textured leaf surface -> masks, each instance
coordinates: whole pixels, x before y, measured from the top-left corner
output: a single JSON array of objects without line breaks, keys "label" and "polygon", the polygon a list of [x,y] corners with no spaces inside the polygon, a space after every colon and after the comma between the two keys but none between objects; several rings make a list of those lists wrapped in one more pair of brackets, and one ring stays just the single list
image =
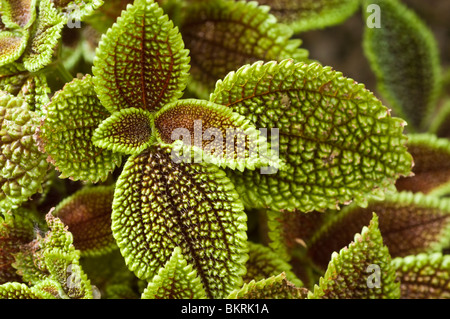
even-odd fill
[{"label": "textured leaf surface", "polygon": [[194,82],[190,82],[190,87],[202,96],[207,96],[214,88],[216,81],[226,76],[228,72],[236,70],[243,65],[261,60],[279,60],[291,58],[297,61],[307,60],[308,52],[304,49],[299,48],[301,43],[300,39],[291,40],[293,33],[291,29],[286,26],[279,24],[274,16],[268,13],[270,7],[260,6],[256,2],[213,0],[187,6],[184,19],[180,29],[187,47],[190,51],[191,59],[191,75]]},{"label": "textured leaf surface", "polygon": [[231,111],[231,109],[224,106],[201,100],[188,99],[177,101],[167,105],[156,114],[154,123],[159,139],[166,144],[171,144],[181,137],[184,145],[188,148],[180,157],[185,157],[186,162],[194,162],[189,155],[189,148],[200,151],[201,158],[194,157],[194,161],[203,161],[225,167],[236,168],[242,171],[246,168],[252,169],[266,165],[272,165],[277,168],[280,164],[278,158],[267,151],[268,146],[266,140],[254,126],[244,117]]},{"label": "textured leaf surface", "polygon": [[24,53],[23,62],[26,69],[32,72],[37,71],[51,63],[55,49],[61,36],[61,32],[66,20],[59,15],[50,0],[41,0],[39,6],[39,15],[37,16],[36,21],[31,29],[30,38],[30,43]]},{"label": "textured leaf surface", "polygon": [[137,0],[132,6],[128,6],[114,25],[103,37],[96,52],[93,71],[95,78],[95,88],[103,105],[111,112],[130,107],[140,108],[152,111],[157,109],[181,96],[186,83],[189,67],[188,51],[184,49],[184,44],[178,30],[153,0]]},{"label": "textured leaf surface", "polygon": [[28,199],[28,198],[42,189],[41,185],[47,172],[48,165],[45,159],[45,155],[40,152],[33,137],[39,124],[36,114],[30,111],[28,106],[22,99],[3,92],[0,96],[0,211],[6,211],[11,208],[15,208]]},{"label": "textured leaf surface", "polygon": [[450,299],[450,256],[439,253],[433,254],[421,254],[393,259],[392,264],[396,271],[401,284],[401,299]]},{"label": "textured leaf surface", "polygon": [[[383,239],[378,228],[378,219],[375,213],[369,225],[363,228],[360,234],[356,234],[353,241],[346,247],[332,254],[331,259],[326,272],[320,280],[319,285],[314,286],[314,291],[309,293],[308,297],[312,299],[370,299],[377,298],[396,299],[400,297],[400,285],[396,280],[395,268],[391,266],[391,258],[387,247],[383,245]],[[378,267],[379,272],[377,273],[374,266]]]},{"label": "textured leaf surface", "polygon": [[210,99],[214,103],[224,104],[249,119],[257,128],[278,129],[279,139],[279,157],[287,163],[286,168],[274,174],[261,174],[255,171],[231,172],[230,177],[248,207],[270,207],[274,209],[307,211],[331,209],[353,200],[363,205],[370,196],[382,196],[385,188],[389,186],[401,175],[409,175],[413,160],[406,150],[406,138],[402,133],[405,121],[390,117],[389,112],[374,95],[360,84],[327,67],[323,67],[316,63],[306,64],[285,60],[280,63],[271,62],[263,64],[259,62],[244,66],[236,72],[232,72],[222,81],[218,81],[216,88]]},{"label": "textured leaf surface", "polygon": [[141,279],[150,280],[155,276],[159,268],[163,267],[170,258],[174,248],[179,246],[188,263],[197,271],[208,297],[221,298],[241,284],[247,258],[246,215],[232,184],[220,169],[213,165],[176,163],[172,162],[169,148],[153,147],[138,155],[134,155],[129,158],[117,183],[113,203],[112,226],[113,234],[129,268]]},{"label": "textured leaf surface", "polygon": [[171,257],[164,267],[159,270],[158,274],[149,283],[147,287],[142,294],[142,299],[202,299],[206,298],[206,294],[200,279],[190,263],[189,265],[182,254],[180,247],[176,247]]},{"label": "textured leaf surface", "polygon": [[259,4],[271,6],[270,13],[277,17],[279,21],[291,27],[296,33],[330,26],[338,24],[344,21],[352,15],[359,8],[360,2],[359,0],[319,0],[321,1],[313,0],[258,0]]},{"label": "textured leaf surface", "polygon": [[111,221],[112,205],[114,190],[113,186],[86,187],[65,199],[56,207],[53,213],[58,218],[67,226],[74,238],[73,243],[76,249],[80,250],[83,256],[90,255],[101,255],[106,253],[117,247],[111,231]]},{"label": "textured leaf surface", "polygon": [[388,247],[391,256],[396,257],[411,255],[424,252],[437,251],[448,245],[450,234],[450,204],[449,200],[424,195],[419,193],[415,194],[406,192],[390,194],[384,201],[371,201],[366,209],[352,205],[345,208],[340,212],[330,212],[320,228],[312,239],[307,242],[309,255],[318,265],[325,267],[332,252],[337,251],[346,245],[351,239],[355,233],[370,221],[373,212],[377,213],[379,220],[379,228],[383,237],[384,244]]},{"label": "textured leaf surface", "polygon": [[59,295],[62,298],[85,299],[92,299],[93,295],[91,284],[79,263],[80,253],[73,245],[73,237],[59,218],[54,217],[50,212],[46,216],[46,221],[49,229],[46,233],[44,237],[39,236],[20,251],[22,252],[16,255],[16,261],[15,266],[23,277],[24,281],[30,282],[33,286],[39,285],[44,280],[51,280],[55,282],[60,286]]},{"label": "textured leaf surface", "polygon": [[84,21],[88,17],[92,15],[95,11],[103,5],[104,1],[102,0],[52,0],[52,2],[60,14],[65,16],[66,20],[70,23],[74,23],[77,21]]},{"label": "textured leaf surface", "polygon": [[255,243],[249,242],[249,259],[246,264],[247,272],[243,278],[244,282],[248,283],[253,280],[258,281],[284,273],[287,278],[286,279],[297,287],[301,287],[304,285],[291,270],[291,266],[286,262],[276,253],[268,247]]},{"label": "textured leaf surface", "polygon": [[407,191],[438,194],[446,193],[450,186],[450,141],[446,138],[438,138],[432,134],[409,134],[407,147],[410,154],[413,156],[414,164],[412,171],[415,175],[408,177],[403,177],[397,180],[396,186],[399,191]]},{"label": "textured leaf surface", "polygon": [[[433,35],[423,22],[409,9],[397,0],[367,0],[362,2],[364,8],[371,4],[380,6],[380,28],[365,28],[364,47],[366,55],[377,78],[379,90],[392,108],[414,128],[421,128],[435,104],[436,96],[439,86],[439,63],[438,50]],[[369,18],[370,12],[365,12],[367,20]]]},{"label": "textured leaf surface", "polygon": [[0,299],[50,299],[50,294],[44,292],[37,289],[33,289],[22,283],[14,282],[10,282],[0,285]]},{"label": "textured leaf surface", "polygon": [[17,30],[13,31],[1,30],[0,33],[0,66],[3,66],[16,60],[20,57],[26,48],[29,35],[29,32],[26,30]]},{"label": "textured leaf surface", "polygon": [[2,23],[4,23],[6,27],[11,28],[22,28],[27,29],[34,21],[36,17],[36,0],[2,0],[1,4],[2,8]]},{"label": "textured leaf surface", "polygon": [[15,260],[14,254],[20,251],[22,245],[27,244],[33,240],[34,236],[34,219],[33,219],[30,211],[23,209],[19,209],[4,214],[3,218],[0,214],[0,284],[8,282],[21,281],[21,277],[16,273],[16,269],[12,266]]},{"label": "textured leaf surface", "polygon": [[305,299],[307,295],[307,290],[304,288],[298,288],[287,280],[285,274],[281,272],[281,274],[257,281],[253,280],[245,284],[242,288],[234,290],[227,298],[230,299]]},{"label": "textured leaf surface", "polygon": [[95,146],[91,141],[93,133],[100,123],[110,115],[106,109],[100,103],[93,88],[91,76],[87,76],[82,79],[75,79],[54,95],[51,101],[44,110],[46,116],[38,132],[40,148],[49,156],[48,161],[54,164],[61,173],[61,178],[70,177],[75,180],[85,180],[93,182],[106,179],[110,172],[121,163],[121,155]]},{"label": "textured leaf surface", "polygon": [[268,227],[269,247],[281,257],[286,260],[290,260],[295,249],[301,246],[305,247],[311,238],[322,225],[326,214],[314,211],[306,214],[296,210],[288,211],[282,211],[268,210],[267,213],[268,222],[267,223]]},{"label": "textured leaf surface", "polygon": [[21,64],[17,63],[10,63],[1,67],[0,68],[0,90],[5,91],[11,94],[16,95],[24,84],[29,76],[29,72],[25,70]]},{"label": "textured leaf surface", "polygon": [[94,144],[99,147],[107,149],[114,152],[118,152],[128,154],[138,154],[148,147],[152,133],[152,115],[146,110],[132,108],[128,108],[114,113],[100,124],[100,125],[95,131],[92,139]]}]

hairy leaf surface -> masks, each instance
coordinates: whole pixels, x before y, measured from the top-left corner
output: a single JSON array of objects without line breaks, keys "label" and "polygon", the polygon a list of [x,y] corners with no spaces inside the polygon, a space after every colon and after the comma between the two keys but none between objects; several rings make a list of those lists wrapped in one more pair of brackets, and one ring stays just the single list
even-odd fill
[{"label": "hairy leaf surface", "polygon": [[289,26],[297,33],[335,25],[344,21],[357,11],[360,4],[359,0],[286,0],[258,0],[258,3],[270,6],[270,13],[279,19],[279,21]]},{"label": "hairy leaf surface", "polygon": [[22,55],[25,50],[29,36],[29,32],[26,30],[21,29],[12,31],[6,30],[0,30],[0,66],[3,66],[16,60]]},{"label": "hairy leaf surface", "polygon": [[54,208],[53,215],[57,217],[66,225],[73,236],[73,243],[76,249],[80,250],[83,256],[90,255],[88,256],[102,255],[116,248],[117,246],[111,232],[111,221],[112,205],[114,190],[114,186],[98,186],[85,188],[66,198]]},{"label": "hairy leaf surface", "polygon": [[0,94],[0,211],[6,211],[11,208],[15,208],[24,202],[28,200],[29,197],[42,190],[41,185],[46,175],[48,165],[45,159],[45,155],[40,152],[33,137],[39,124],[39,121],[35,113],[29,110],[29,106],[21,98],[13,96],[7,93]]},{"label": "hairy leaf surface", "polygon": [[439,199],[433,196],[427,196],[420,193],[414,194],[407,192],[390,194],[382,201],[371,201],[366,209],[352,205],[345,208],[340,212],[329,212],[321,227],[307,243],[309,256],[320,266],[325,267],[332,252],[337,251],[346,245],[357,231],[369,222],[374,211],[378,216],[379,222],[379,228],[383,237],[384,244],[388,247],[391,257],[398,257],[433,251],[438,251],[448,244],[450,237],[450,202],[445,199]]},{"label": "hairy leaf surface", "polygon": [[285,60],[281,62],[257,63],[244,66],[236,72],[232,72],[222,81],[218,81],[210,100],[229,107],[234,111],[248,118],[257,128],[265,128],[275,135],[279,135],[279,157],[287,163],[286,168],[274,174],[260,174],[256,171],[230,172],[230,176],[247,207],[269,207],[279,210],[294,210],[306,211],[332,209],[353,200],[362,205],[372,196],[382,196],[385,188],[390,186],[401,175],[409,175],[413,160],[406,150],[406,138],[402,133],[405,122],[398,118],[391,118],[388,111],[372,93],[359,84],[328,67],[324,67],[316,63],[306,64]]},{"label": "hairy leaf surface", "polygon": [[450,256],[439,253],[413,255],[402,258],[396,258],[392,260],[392,265],[396,270],[397,275],[401,283],[401,298],[406,299],[450,299]]},{"label": "hairy leaf surface", "polygon": [[200,279],[191,264],[187,264],[186,260],[182,254],[180,247],[176,247],[173,252],[168,262],[159,270],[157,275],[150,281],[147,287],[142,294],[142,299],[202,299],[206,298],[206,294]]},{"label": "hairy leaf surface", "polygon": [[246,215],[234,187],[224,173],[216,166],[203,163],[196,164],[174,163],[171,158],[171,149],[154,146],[138,155],[134,155],[129,158],[117,183],[113,202],[112,225],[113,234],[129,268],[141,279],[151,280],[170,258],[174,248],[179,246],[188,263],[197,271],[208,297],[222,298],[233,289],[241,285],[247,258]]},{"label": "hairy leaf surface", "polygon": [[409,134],[407,147],[414,160],[414,166],[412,170],[414,176],[398,178],[396,186],[399,191],[410,191],[414,192],[431,193],[435,195],[439,195],[447,192],[450,186],[450,141],[446,138],[438,138],[432,134]]},{"label": "hairy leaf surface", "polygon": [[114,152],[118,152],[128,154],[138,154],[148,147],[152,133],[152,116],[148,111],[141,109],[129,108],[114,113],[100,124],[100,126],[95,130],[92,141],[96,146],[107,149]]},{"label": "hairy leaf surface", "polygon": [[[439,79],[440,65],[438,53],[438,48],[433,35],[424,23],[409,9],[397,0],[364,0],[363,8],[373,5],[379,6],[380,27],[366,27],[364,37],[364,47],[366,55],[377,78],[379,90],[392,108],[411,125],[413,129],[423,128],[426,121],[435,104],[439,85]],[[366,19],[370,19],[371,12],[365,12]]]},{"label": "hairy leaf surface", "polygon": [[115,23],[102,38],[96,53],[93,69],[95,88],[102,103],[111,113],[118,110],[129,107],[140,108],[150,111],[156,110],[181,96],[185,87],[189,68],[189,62],[188,51],[184,49],[184,44],[178,30],[153,0],[138,0],[132,5],[128,6]]},{"label": "hairy leaf surface", "polygon": [[4,23],[7,28],[20,28],[27,29],[34,21],[36,17],[36,0],[1,0],[2,14],[2,23]]},{"label": "hairy leaf surface", "polygon": [[305,49],[300,49],[301,39],[290,40],[293,34],[292,29],[278,23],[275,17],[269,13],[269,6],[258,6],[257,2],[213,0],[188,5],[185,11],[185,17],[180,29],[187,47],[190,51],[191,59],[191,76],[193,80],[189,87],[202,96],[207,96],[214,88],[216,81],[226,76],[228,72],[233,71],[246,64],[261,60],[279,60],[291,58],[297,61],[303,61],[307,59],[308,53]]},{"label": "hairy leaf surface", "polygon": [[356,234],[353,241],[346,247],[337,252],[333,253],[325,274],[320,280],[319,284],[314,287],[314,291],[309,293],[308,297],[312,299],[370,299],[377,298],[396,299],[400,297],[400,285],[396,280],[395,268],[391,264],[391,259],[388,249],[383,243],[383,239],[378,228],[378,219],[375,213],[369,225],[363,228],[360,234]]},{"label": "hairy leaf surface", "polygon": [[81,79],[76,79],[66,85],[62,90],[57,92],[44,110],[45,118],[39,129],[38,135],[40,147],[48,155],[48,159],[61,173],[61,178],[69,177],[75,180],[85,180],[93,182],[106,179],[109,173],[121,163],[121,155],[95,146],[91,141],[93,133],[100,123],[110,115],[98,99],[92,85],[92,78],[88,75]]},{"label": "hairy leaf surface", "polygon": [[[154,124],[158,139],[165,144],[171,144],[176,140],[181,139],[184,146],[184,152],[180,151],[180,160],[184,159],[187,163],[203,161],[224,167],[236,168],[242,171],[246,168],[253,169],[257,167],[270,165],[277,168],[280,166],[280,161],[267,150],[268,146],[266,140],[254,126],[244,117],[237,113],[232,112],[230,108],[202,100],[188,99],[177,101],[167,105],[156,114]],[[200,154],[190,156],[191,149]]]}]

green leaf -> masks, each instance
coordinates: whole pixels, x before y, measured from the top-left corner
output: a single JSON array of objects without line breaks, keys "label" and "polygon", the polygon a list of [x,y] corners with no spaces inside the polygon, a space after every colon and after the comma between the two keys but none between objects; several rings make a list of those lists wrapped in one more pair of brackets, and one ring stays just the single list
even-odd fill
[{"label": "green leaf", "polygon": [[72,25],[71,23],[75,24],[74,27],[76,26],[75,21],[84,21],[88,17],[94,14],[95,11],[103,5],[103,0],[51,0],[54,6],[60,14],[65,16],[69,27]]},{"label": "green leaf", "polygon": [[178,30],[153,0],[137,0],[122,13],[115,23],[102,38],[97,50],[93,69],[95,88],[102,103],[111,113],[129,107],[141,108],[150,111],[156,110],[167,103],[175,100],[181,96],[186,83],[189,67],[188,51],[184,49],[184,44]]},{"label": "green leaf", "polygon": [[374,13],[367,9],[369,5],[377,5],[379,9],[380,27],[366,27],[364,37],[364,47],[365,53],[376,76],[379,90],[392,108],[411,125],[411,130],[424,129],[429,116],[433,110],[439,90],[440,63],[437,44],[432,33],[414,12],[397,0],[365,0],[362,7],[367,21],[371,20]]},{"label": "green leaf", "polygon": [[0,285],[0,299],[53,299],[50,294],[44,291],[37,289],[33,289],[22,283],[14,282],[10,282]]},{"label": "green leaf", "polygon": [[[242,288],[234,290],[226,299],[305,299],[307,295],[307,290],[304,288],[298,288],[287,280],[285,274],[281,272],[281,274],[257,281],[253,280],[245,284]],[[264,313],[264,309],[262,306],[259,313]]]},{"label": "green leaf", "polygon": [[246,284],[253,280],[258,281],[284,273],[288,281],[298,287],[303,287],[303,284],[292,271],[292,267],[288,263],[281,259],[279,255],[268,247],[253,242],[249,242],[249,259],[246,265],[247,271],[243,279]]},{"label": "green leaf", "polygon": [[117,247],[111,231],[111,221],[112,205],[114,190],[114,186],[99,186],[95,187],[87,187],[80,190],[68,197],[58,204],[52,214],[59,218],[68,228],[74,238],[73,243],[76,249],[80,250],[82,256],[93,256],[105,254]]},{"label": "green leaf", "polygon": [[284,211],[267,210],[267,217],[268,237],[270,240],[268,246],[281,258],[285,260],[291,260],[293,253],[297,248],[306,247],[309,241],[315,233],[322,225],[327,214],[315,211],[306,214],[296,210],[288,211]]},{"label": "green leaf", "polygon": [[208,298],[223,298],[233,289],[241,285],[247,258],[246,214],[233,185],[222,171],[217,166],[200,163],[196,164],[174,163],[171,158],[171,148],[155,146],[138,155],[133,155],[129,158],[117,183],[113,201],[112,228],[113,234],[129,268],[142,280],[151,280],[170,258],[174,248],[179,246],[188,263],[197,271]]},{"label": "green leaf", "polygon": [[309,0],[283,0],[279,1],[267,0],[257,0],[262,5],[266,5],[270,6],[270,13],[277,17],[279,21],[287,25],[293,29],[295,33],[298,33],[331,26],[342,23],[357,11],[360,4],[359,0]]},{"label": "green leaf", "polygon": [[408,150],[413,157],[414,163],[413,172],[414,176],[399,178],[396,183],[396,186],[399,191],[405,191],[420,192],[428,194],[439,195],[447,193],[450,187],[450,141],[446,138],[437,138],[434,134],[408,134]]},{"label": "green leaf", "polygon": [[289,27],[278,23],[275,17],[269,13],[269,6],[258,6],[257,2],[213,0],[189,5],[184,11],[185,17],[180,28],[184,40],[191,56],[191,75],[192,79],[189,83],[191,89],[202,97],[206,97],[214,88],[214,83],[226,76],[228,72],[236,70],[243,65],[261,60],[279,60],[291,58],[297,61],[305,61],[308,56],[307,50],[299,48],[302,40],[296,39],[291,39],[293,32]]},{"label": "green leaf", "polygon": [[450,284],[449,279],[450,275],[450,255],[443,255],[439,251],[438,253],[413,255],[402,258],[396,258],[392,260],[392,265],[396,270],[397,276],[401,283],[401,299],[450,299]]},{"label": "green leaf", "polygon": [[12,266],[15,260],[14,255],[19,252],[22,246],[33,240],[34,236],[34,230],[35,218],[32,214],[32,212],[22,208],[6,213],[0,216],[0,284],[8,282],[21,281],[21,277],[16,273],[16,269]]},{"label": "green leaf", "polygon": [[434,119],[429,128],[428,133],[435,134],[439,137],[443,137],[450,138],[450,97],[447,97],[443,104],[435,116]]},{"label": "green leaf", "polygon": [[102,121],[110,115],[99,101],[93,88],[91,76],[87,75],[82,79],[76,79],[65,85],[61,91],[56,92],[51,101],[44,109],[45,118],[38,131],[38,140],[40,148],[49,156],[48,161],[54,164],[61,173],[61,178],[69,177],[75,180],[84,180],[94,182],[106,179],[111,171],[121,163],[121,155],[95,146],[91,141],[94,131]]},{"label": "green leaf", "polygon": [[121,14],[124,9],[125,11],[128,4],[131,4],[135,1],[131,0],[108,0],[96,10],[93,13],[93,14],[83,20],[98,31],[102,33],[106,33],[107,31]]},{"label": "green leaf", "polygon": [[308,298],[313,299],[370,299],[377,298],[396,299],[400,297],[400,284],[396,280],[395,268],[391,265],[391,258],[387,247],[383,245],[383,239],[378,228],[378,219],[375,213],[368,227],[364,227],[360,234],[356,234],[353,241],[346,247],[332,254],[331,259],[326,272],[320,280],[319,285],[314,286],[314,291],[309,293]]},{"label": "green leaf", "polygon": [[128,154],[138,154],[148,147],[152,133],[152,115],[147,110],[132,108],[128,108],[114,113],[100,124],[100,125],[95,131],[92,140],[95,146],[107,149],[114,152],[118,152]]},{"label": "green leaf", "polygon": [[51,280],[55,282],[60,286],[59,295],[61,298],[82,299],[93,299],[93,288],[79,263],[80,253],[73,245],[73,237],[59,218],[54,217],[50,212],[46,216],[46,221],[49,228],[44,237],[39,236],[25,247],[16,256],[16,261],[15,266],[22,275],[24,280],[29,282],[33,286],[38,285],[44,280]]},{"label": "green leaf", "polygon": [[[154,124],[158,140],[165,144],[171,144],[181,137],[183,146],[180,145],[180,159],[189,163],[203,161],[217,165],[242,171],[246,168],[253,169],[267,165],[277,168],[281,165],[278,158],[267,151],[268,146],[265,138],[260,133],[246,118],[224,106],[201,100],[187,99],[177,101],[167,105],[155,114]],[[194,150],[194,160],[190,154],[190,150]]]},{"label": "green leaf", "polygon": [[328,212],[320,228],[310,240],[306,242],[309,257],[319,266],[325,267],[328,262],[331,253],[340,249],[348,243],[356,232],[369,222],[374,211],[379,217],[379,228],[383,237],[384,244],[389,248],[390,256],[395,257],[404,256],[426,252],[438,251],[447,246],[450,240],[450,201],[446,199],[440,199],[436,197],[417,193],[402,192],[390,194],[382,201],[371,201],[366,209],[353,205],[346,207],[340,212]]},{"label": "green leaf", "polygon": [[29,77],[29,73],[21,64],[17,63],[10,63],[0,67],[0,90],[5,91],[13,95],[17,95],[18,93]]},{"label": "green leaf", "polygon": [[54,52],[61,37],[61,33],[65,23],[65,19],[59,15],[57,11],[53,6],[51,0],[40,0],[39,7],[39,14],[31,29],[30,42],[25,51],[23,57],[23,64],[25,68],[31,72],[35,72],[41,69],[51,63],[53,59]]},{"label": "green leaf", "polygon": [[26,30],[21,29],[13,31],[1,30],[0,33],[0,66],[3,66],[7,64],[15,61],[22,55],[25,50],[29,36],[29,32]]},{"label": "green leaf", "polygon": [[16,208],[31,196],[38,192],[42,191],[41,185],[46,175],[48,165],[45,159],[45,155],[40,152],[33,137],[39,124],[39,120],[34,112],[30,111],[28,105],[21,99],[4,92],[0,94],[0,169],[0,211],[6,211],[11,208]]},{"label": "green leaf", "polygon": [[170,258],[167,262],[164,267],[160,268],[158,274],[149,283],[147,287],[142,294],[142,299],[202,299],[206,298],[206,293],[196,271],[191,264],[187,264],[186,260],[182,254],[180,247],[176,247],[173,252]]},{"label": "green leaf", "polygon": [[2,14],[2,21],[7,28],[19,28],[28,29],[34,21],[36,17],[36,4],[37,0],[22,0],[18,1],[12,0],[1,0]]},{"label": "green leaf", "polygon": [[256,127],[265,128],[272,133],[270,141],[279,139],[279,157],[287,162],[286,167],[275,174],[260,174],[256,171],[230,172],[229,175],[247,207],[269,207],[276,210],[294,210],[305,211],[332,209],[353,201],[364,206],[369,198],[383,196],[384,191],[401,175],[409,175],[413,160],[406,150],[406,137],[402,134],[405,121],[390,117],[389,112],[374,95],[363,86],[337,72],[316,63],[306,64],[285,60],[279,63],[273,61],[265,64],[259,62],[244,66],[236,72],[232,72],[223,80],[217,82],[215,90],[210,99],[214,103],[223,104],[249,119]]}]

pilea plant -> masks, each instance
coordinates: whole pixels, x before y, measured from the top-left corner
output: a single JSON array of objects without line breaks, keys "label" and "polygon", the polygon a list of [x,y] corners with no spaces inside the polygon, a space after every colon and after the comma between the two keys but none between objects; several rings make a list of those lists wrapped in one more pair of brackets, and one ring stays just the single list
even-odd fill
[{"label": "pilea plant", "polygon": [[[21,2],[3,0],[0,46],[0,166],[0,298],[83,298],[202,299],[278,298],[295,299],[346,298],[446,298],[450,295],[449,274],[450,203],[445,197],[449,188],[450,147],[445,128],[448,117],[448,98],[435,38],[422,21],[398,0],[356,1],[266,1],[136,0],[124,6],[122,1],[59,2],[47,0]],[[313,60],[301,45],[300,32],[340,24],[354,14],[361,7],[366,20],[377,19],[368,8],[380,9],[381,27],[366,26],[363,47],[377,80],[380,97],[342,73]],[[76,21],[81,28],[63,28]],[[417,50],[406,50],[411,42]]]}]

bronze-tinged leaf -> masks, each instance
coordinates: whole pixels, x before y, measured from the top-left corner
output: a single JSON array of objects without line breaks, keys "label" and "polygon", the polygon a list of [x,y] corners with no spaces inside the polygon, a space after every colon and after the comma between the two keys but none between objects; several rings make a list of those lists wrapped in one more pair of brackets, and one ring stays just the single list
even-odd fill
[{"label": "bronze-tinged leaf", "polygon": [[0,216],[0,284],[13,281],[20,282],[22,281],[22,277],[16,273],[16,269],[12,266],[15,260],[14,255],[20,251],[23,245],[25,245],[32,241],[34,237],[34,226],[35,222],[30,211],[21,208],[16,210],[11,211]]},{"label": "bronze-tinged leaf", "polygon": [[430,134],[409,134],[407,147],[409,152],[413,157],[414,162],[414,166],[412,170],[415,176],[407,177],[402,177],[397,180],[396,186],[399,191],[406,191],[428,193],[432,193],[438,195],[448,192],[450,185],[450,141],[446,138],[438,138],[434,135]]},{"label": "bronze-tinged leaf", "polygon": [[223,298],[232,290],[242,285],[242,276],[245,272],[245,263],[248,258],[246,214],[233,185],[222,170],[214,165],[203,163],[185,164],[172,161],[170,147],[153,146],[140,154],[130,156],[117,182],[113,200],[112,228],[113,234],[129,269],[135,273],[138,278],[149,281],[154,277],[170,258],[174,249],[179,246],[183,255],[199,276],[208,298]]},{"label": "bronze-tinged leaf", "polygon": [[137,0],[123,12],[114,25],[104,34],[96,51],[93,70],[95,88],[102,103],[111,113],[128,107],[141,108],[150,111],[157,110],[167,103],[175,100],[181,96],[186,85],[189,67],[188,50],[184,49],[184,43],[178,30],[154,1],[150,0]]},{"label": "bronze-tinged leaf", "polygon": [[311,240],[307,242],[308,254],[316,264],[322,267],[326,266],[333,251],[337,251],[346,245],[360,228],[369,222],[374,211],[379,217],[379,228],[383,237],[384,244],[388,247],[392,258],[439,250],[448,245],[450,237],[450,201],[446,199],[440,199],[436,197],[417,193],[402,192],[388,195],[384,201],[371,201],[366,209],[351,205],[338,212],[329,213],[327,218],[322,226]]},{"label": "bronze-tinged leaf", "polygon": [[111,221],[112,205],[114,190],[114,186],[98,186],[84,188],[62,201],[53,211],[53,215],[57,217],[66,225],[73,236],[73,244],[78,251],[79,249],[83,256],[87,255],[92,256],[101,255],[109,252],[117,247],[111,231]]},{"label": "bronze-tinged leaf", "polygon": [[440,253],[411,255],[403,258],[396,258],[392,260],[392,264],[401,283],[401,299],[450,299],[450,255],[444,255]]},{"label": "bronze-tinged leaf", "polygon": [[27,29],[34,21],[36,17],[36,0],[1,0],[2,10],[2,21],[7,27],[11,28],[15,28],[19,27],[25,29]]},{"label": "bronze-tinged leaf", "polygon": [[293,32],[289,27],[278,23],[276,18],[268,12],[270,8],[266,6],[258,6],[257,2],[214,0],[212,1],[204,1],[188,5],[184,12],[185,17],[180,27],[186,46],[190,51],[191,61],[191,79],[189,86],[193,91],[203,97],[207,97],[213,89],[216,82],[226,76],[228,72],[236,70],[243,65],[260,61],[279,60],[290,58],[300,62],[307,59],[308,54],[307,50],[299,48],[302,42],[298,39],[291,39]]}]

